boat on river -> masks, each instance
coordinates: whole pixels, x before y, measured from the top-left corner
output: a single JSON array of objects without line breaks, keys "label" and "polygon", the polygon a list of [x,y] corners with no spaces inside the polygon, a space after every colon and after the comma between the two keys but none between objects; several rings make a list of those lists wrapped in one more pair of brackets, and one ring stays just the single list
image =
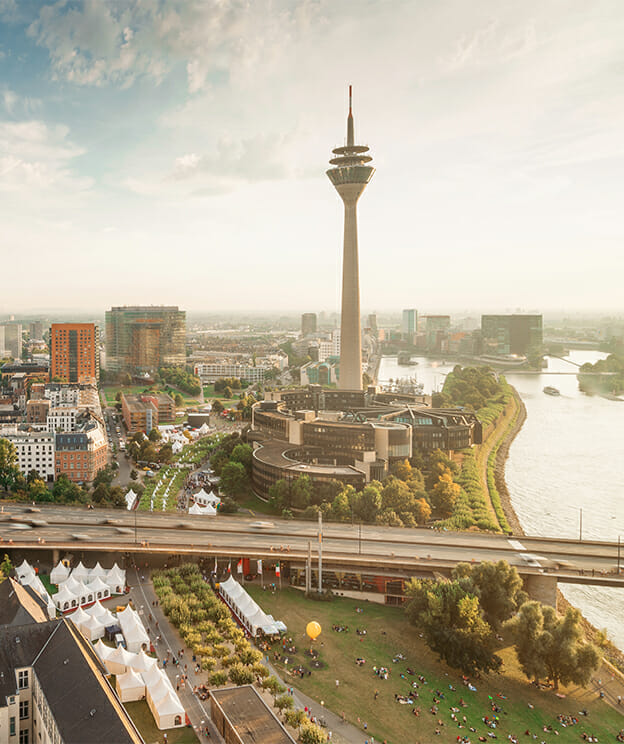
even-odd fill
[{"label": "boat on river", "polygon": [[560,396],[560,391],[556,388],[552,386],[547,386],[543,388],[543,392],[548,395],[555,396]]}]

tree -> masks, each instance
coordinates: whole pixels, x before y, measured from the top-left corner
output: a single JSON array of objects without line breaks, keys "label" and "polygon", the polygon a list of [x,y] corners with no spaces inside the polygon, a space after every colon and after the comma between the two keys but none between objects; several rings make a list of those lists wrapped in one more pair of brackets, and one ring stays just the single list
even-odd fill
[{"label": "tree", "polygon": [[472,566],[468,564],[458,564],[453,572],[453,578],[465,577],[469,580],[471,587],[478,597],[486,619],[492,626],[497,627],[514,615],[527,600],[528,596],[522,589],[523,583],[515,567],[511,566],[503,559],[496,563],[485,562]]},{"label": "tree", "polygon": [[290,505],[297,509],[305,509],[310,503],[313,491],[311,479],[308,475],[301,475],[292,482],[290,493]]},{"label": "tree", "polygon": [[153,443],[159,442],[162,438],[162,436],[160,432],[156,427],[152,428],[148,436],[149,441]]},{"label": "tree", "polygon": [[20,472],[17,466],[17,452],[13,443],[6,439],[0,437],[0,485],[3,489],[8,491],[13,487]]},{"label": "tree", "polygon": [[482,616],[478,597],[469,593],[460,581],[438,582],[411,579],[406,588],[406,593],[409,598],[405,609],[410,622],[422,628],[428,646],[452,667],[460,669],[464,674],[473,674],[480,671],[499,670],[502,660],[495,652],[496,639],[491,627]]},{"label": "tree", "polygon": [[445,518],[451,516],[456,502],[461,490],[460,486],[453,481],[450,471],[448,471],[439,476],[438,481],[432,490],[431,495],[431,501],[432,505],[440,517]]},{"label": "tree", "polygon": [[136,469],[132,468],[129,475],[131,480],[137,480],[138,477],[138,473]]},{"label": "tree", "polygon": [[52,494],[48,489],[44,481],[39,478],[37,478],[30,482],[28,490],[29,498],[37,502],[43,502],[52,501]]},{"label": "tree", "polygon": [[13,569],[13,565],[8,555],[6,553],[2,562],[0,565],[0,579],[5,578],[9,576]]},{"label": "tree", "polygon": [[389,509],[393,510],[399,514],[402,512],[410,512],[414,504],[414,497],[406,483],[391,475],[387,480],[382,492],[382,507],[384,510]]},{"label": "tree", "polygon": [[241,463],[249,474],[251,473],[252,459],[252,455],[253,451],[251,446],[247,444],[241,443],[235,446],[231,454],[231,460],[237,462]]},{"label": "tree", "polygon": [[352,511],[348,496],[348,489],[353,487],[348,485],[342,492],[337,495],[332,503],[329,515],[330,519],[343,522],[346,522],[350,520],[352,515]]},{"label": "tree", "polygon": [[167,463],[172,459],[173,455],[173,447],[171,442],[168,442],[161,446],[157,454],[157,461],[163,463]]},{"label": "tree", "polygon": [[299,734],[299,741],[303,744],[324,744],[327,740],[327,736],[324,730],[315,724],[308,721],[304,721],[301,726]]},{"label": "tree", "polygon": [[430,520],[431,516],[431,508],[428,502],[425,498],[420,498],[415,500],[414,508],[413,513],[417,524],[426,524]]},{"label": "tree", "polygon": [[219,414],[224,411],[224,407],[221,402],[217,399],[213,399],[212,404],[212,410],[215,414]]},{"label": "tree", "polygon": [[94,489],[92,495],[93,502],[100,503],[108,500],[109,494],[109,490],[108,486],[104,483],[99,483]]},{"label": "tree", "polygon": [[221,476],[220,487],[225,494],[233,497],[245,495],[249,488],[249,479],[246,471],[242,463],[230,461],[221,468]]},{"label": "tree", "polygon": [[392,466],[391,471],[394,476],[400,480],[405,482],[409,481],[412,475],[412,471],[413,469],[407,457],[404,461],[399,461]]},{"label": "tree", "polygon": [[581,613],[576,609],[569,607],[564,616],[558,616],[554,608],[534,602],[527,602],[520,608],[520,612],[505,625],[511,630],[516,644],[516,652],[521,667],[528,678],[538,680],[544,676],[553,682],[556,691],[560,684],[576,684],[584,686],[590,681],[592,673],[599,667],[601,656],[599,650],[592,644],[584,642],[581,626]]},{"label": "tree", "polygon": [[223,389],[223,397],[227,399],[231,399],[233,396],[233,391],[231,387],[228,386]]},{"label": "tree", "polygon": [[279,511],[290,505],[290,487],[288,483],[285,479],[280,479],[269,487],[268,492],[269,502],[273,508]]},{"label": "tree", "polygon": [[368,523],[374,522],[381,508],[382,502],[382,497],[379,487],[370,483],[360,492],[356,492],[352,504],[354,519]]},{"label": "tree", "polygon": [[181,394],[180,393],[176,393],[174,400],[176,408],[181,408],[184,404],[184,400]]},{"label": "tree", "polygon": [[120,401],[121,401],[122,394],[121,391],[118,391],[115,396],[115,400],[119,402]]}]

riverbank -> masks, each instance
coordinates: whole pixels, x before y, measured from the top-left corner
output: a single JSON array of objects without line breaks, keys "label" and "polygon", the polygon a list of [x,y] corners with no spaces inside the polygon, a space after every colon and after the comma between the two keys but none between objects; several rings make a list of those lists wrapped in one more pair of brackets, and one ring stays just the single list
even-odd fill
[{"label": "riverbank", "polygon": [[[497,451],[495,465],[495,482],[503,510],[514,535],[525,535],[524,531],[513,506],[505,478],[505,465],[512,443],[522,428],[527,418],[526,406],[515,388],[510,385],[517,408],[517,415],[514,422],[505,433]],[[624,673],[624,652],[618,648],[604,637],[604,632],[599,630],[583,616],[582,625],[586,638],[591,642],[599,646],[604,654],[606,661],[614,666],[620,674]],[[557,593],[557,609],[562,615],[568,608],[573,607],[558,588]],[[612,674],[611,670],[605,666],[604,674]]]}]

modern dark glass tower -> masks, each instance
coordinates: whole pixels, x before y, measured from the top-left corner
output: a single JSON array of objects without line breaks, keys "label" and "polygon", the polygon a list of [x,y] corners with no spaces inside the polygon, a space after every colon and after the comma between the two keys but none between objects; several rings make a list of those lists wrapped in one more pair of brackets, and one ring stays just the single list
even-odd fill
[{"label": "modern dark glass tower", "polygon": [[349,85],[349,109],[347,121],[347,145],[333,149],[334,158],[329,161],[332,167],[326,172],[343,201],[345,211],[344,226],[343,273],[341,319],[341,342],[339,388],[347,390],[362,390],[359,270],[357,227],[357,203],[366,186],[372,177],[375,168],[367,164],[372,161],[372,157],[366,154],[370,149],[366,146],[354,144],[354,123],[352,111],[352,87]]}]

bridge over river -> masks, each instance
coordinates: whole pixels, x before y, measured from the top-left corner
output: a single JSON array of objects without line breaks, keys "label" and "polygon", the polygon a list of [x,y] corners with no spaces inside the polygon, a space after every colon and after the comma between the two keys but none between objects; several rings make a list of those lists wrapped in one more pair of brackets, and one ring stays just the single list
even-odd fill
[{"label": "bridge over river", "polygon": [[204,517],[181,514],[98,510],[50,505],[37,508],[5,503],[0,510],[0,551],[10,552],[14,560],[37,557],[42,565],[53,565],[66,553],[109,562],[127,554],[159,562],[170,560],[172,556],[186,556],[190,559],[213,557],[235,561],[240,558],[263,559],[267,568],[279,560],[284,570],[304,569],[310,552],[315,568],[321,544],[323,570],[329,572],[351,572],[404,580],[414,576],[449,575],[456,563],[506,560],[520,572],[530,594],[544,602],[554,603],[558,582],[624,587],[624,565],[620,567],[621,549],[619,543],[542,537],[518,537],[472,532],[461,533],[437,531],[425,528],[401,529],[357,524],[325,523],[320,541],[316,522],[226,516]]}]

